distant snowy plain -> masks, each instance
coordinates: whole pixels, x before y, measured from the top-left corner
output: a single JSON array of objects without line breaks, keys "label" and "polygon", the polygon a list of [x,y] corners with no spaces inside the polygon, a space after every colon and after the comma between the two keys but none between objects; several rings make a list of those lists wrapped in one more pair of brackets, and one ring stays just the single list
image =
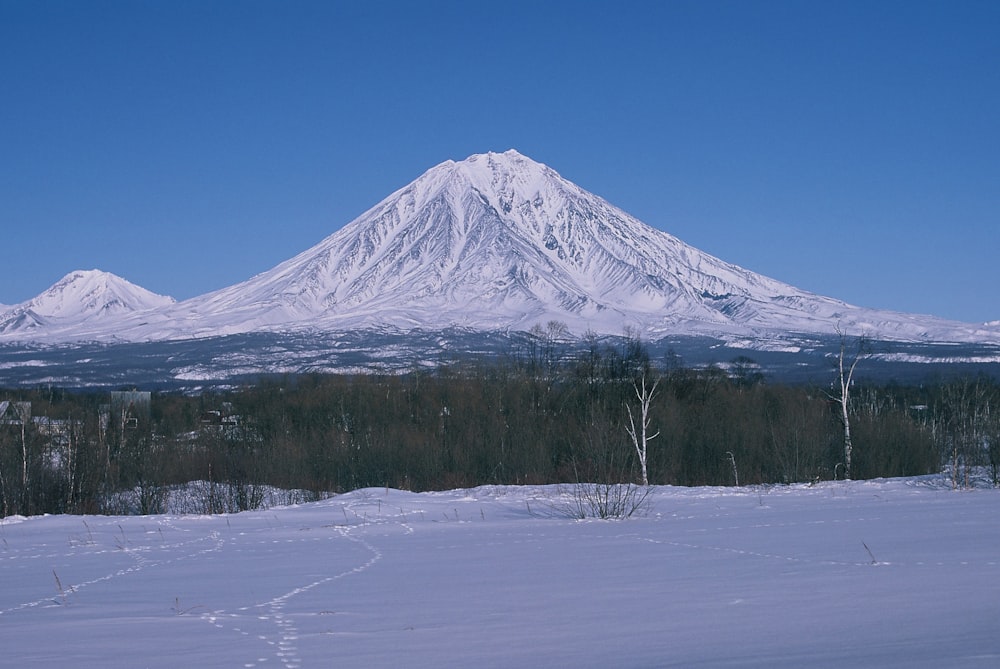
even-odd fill
[{"label": "distant snowy plain", "polygon": [[313,503],[229,515],[85,516],[13,517],[0,521],[0,666],[20,667],[769,667],[1000,667],[1000,490],[951,491],[943,477],[921,478],[742,488],[656,488],[644,516],[619,521],[573,520],[561,512],[573,497],[571,487],[491,487],[419,494],[387,489],[364,489]]}]

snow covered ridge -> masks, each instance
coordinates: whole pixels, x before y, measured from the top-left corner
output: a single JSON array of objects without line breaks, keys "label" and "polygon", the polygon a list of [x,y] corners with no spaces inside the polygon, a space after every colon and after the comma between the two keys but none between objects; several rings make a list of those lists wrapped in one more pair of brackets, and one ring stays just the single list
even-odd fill
[{"label": "snow covered ridge", "polygon": [[177,303],[100,272],[73,273],[38,298],[0,313],[0,340],[48,342],[185,340],[253,332],[285,332],[309,329],[336,331],[367,327],[433,330],[460,327],[484,331],[525,330],[552,320],[564,322],[572,333],[620,334],[628,326],[650,338],[681,334],[754,339],[792,333],[832,334],[838,325],[845,331],[900,341],[1000,342],[1000,324],[970,325],[936,318],[861,308],[804,291],[722,261],[640,221],[563,178],[553,170],[512,150],[440,163],[310,249],[237,285]]},{"label": "snow covered ridge", "polygon": [[1000,534],[995,530],[1000,490],[950,491],[940,480],[920,478],[771,487],[709,488],[654,487],[647,514],[622,521],[575,520],[554,512],[573,487],[493,487],[422,493],[372,487],[309,504],[224,515],[82,516],[61,515],[0,520],[0,567],[6,576],[0,591],[0,630],[6,667],[50,666],[71,657],[75,667],[212,667],[718,667],[995,668],[1000,662],[995,586],[1000,569]]}]

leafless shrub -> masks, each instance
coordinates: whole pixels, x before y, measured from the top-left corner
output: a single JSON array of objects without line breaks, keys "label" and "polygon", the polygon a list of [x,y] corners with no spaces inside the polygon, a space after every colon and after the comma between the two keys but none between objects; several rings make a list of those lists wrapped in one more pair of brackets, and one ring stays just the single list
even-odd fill
[{"label": "leafless shrub", "polygon": [[556,514],[573,519],[595,518],[600,519],[625,519],[635,516],[647,515],[651,508],[651,494],[654,488],[631,483],[578,483],[569,486],[568,490],[561,493],[559,501],[552,503],[551,508]]}]

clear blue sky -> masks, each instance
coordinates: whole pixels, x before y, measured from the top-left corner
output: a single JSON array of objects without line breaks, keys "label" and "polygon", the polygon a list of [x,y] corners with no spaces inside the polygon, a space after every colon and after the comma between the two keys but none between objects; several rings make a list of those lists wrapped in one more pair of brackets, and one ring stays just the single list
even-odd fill
[{"label": "clear blue sky", "polygon": [[122,0],[0,0],[0,304],[30,299],[73,269],[104,269],[159,293],[183,299],[236,283],[307,249],[437,162],[515,148],[641,219],[727,261],[812,291],[861,305],[978,321],[1000,319],[1000,2],[903,1],[477,2]]}]

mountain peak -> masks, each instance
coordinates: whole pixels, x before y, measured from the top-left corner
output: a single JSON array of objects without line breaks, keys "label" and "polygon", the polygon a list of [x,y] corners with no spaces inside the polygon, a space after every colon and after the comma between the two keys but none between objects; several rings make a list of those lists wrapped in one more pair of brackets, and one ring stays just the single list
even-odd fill
[{"label": "mountain peak", "polygon": [[176,302],[173,298],[153,293],[111,273],[95,270],[77,270],[67,274],[45,291],[31,300],[9,308],[0,315],[0,333],[14,333],[21,331],[39,332],[44,329],[52,330],[65,329],[75,331],[81,324],[95,325],[100,323],[116,321],[120,317],[137,312],[166,307]]},{"label": "mountain peak", "polygon": [[109,272],[94,270],[77,270],[69,273],[40,295],[29,302],[30,308],[40,316],[57,317],[85,313],[123,313],[165,306],[176,302],[173,298],[153,293]]},{"label": "mountain peak", "polygon": [[462,162],[467,163],[476,163],[484,160],[497,162],[501,161],[516,162],[525,162],[537,165],[540,164],[517,151],[518,150],[512,148],[502,152],[496,152],[490,151],[483,153],[470,155]]},{"label": "mountain peak", "polygon": [[525,156],[513,149],[500,153],[489,152],[482,154],[475,154],[456,164],[458,168],[468,174],[481,176],[488,175],[494,181],[499,178],[520,178],[520,180],[534,179],[547,174],[558,178],[557,174],[548,167]]}]

